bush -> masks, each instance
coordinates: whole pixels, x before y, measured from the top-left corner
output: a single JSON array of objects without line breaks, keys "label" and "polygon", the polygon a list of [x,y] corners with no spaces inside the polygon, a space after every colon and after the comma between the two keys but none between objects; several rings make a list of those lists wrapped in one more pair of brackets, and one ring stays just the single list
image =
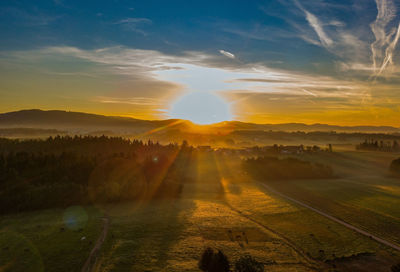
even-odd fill
[{"label": "bush", "polygon": [[399,159],[393,160],[390,166],[390,171],[397,174],[400,174],[400,157]]},{"label": "bush", "polygon": [[264,270],[264,265],[261,263],[255,260],[253,257],[249,256],[244,256],[235,262],[235,272],[263,272]]},{"label": "bush", "polygon": [[392,272],[400,272],[400,263],[397,264],[392,266],[391,269]]},{"label": "bush", "polygon": [[198,266],[200,270],[204,271],[208,271],[208,269],[212,261],[214,255],[214,251],[210,248],[207,248],[203,253],[199,262]]},{"label": "bush", "polygon": [[230,270],[230,266],[229,261],[227,257],[222,251],[218,250],[217,254],[211,248],[207,248],[203,253],[199,262],[198,266],[200,270],[207,272],[229,272]]}]

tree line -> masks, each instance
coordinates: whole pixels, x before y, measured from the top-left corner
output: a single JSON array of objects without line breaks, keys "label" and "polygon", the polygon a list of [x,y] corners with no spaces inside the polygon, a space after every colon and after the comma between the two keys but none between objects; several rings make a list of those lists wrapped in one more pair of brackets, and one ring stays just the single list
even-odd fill
[{"label": "tree line", "polygon": [[283,158],[264,156],[265,157],[250,158],[243,160],[243,166],[244,170],[257,179],[279,180],[298,179],[309,179],[330,178],[334,177],[333,171],[331,167],[323,164],[305,161],[295,158]]},{"label": "tree line", "polygon": [[[21,140],[0,138],[0,213],[7,213],[47,208],[64,207],[72,205],[87,205],[97,203],[111,203],[136,200],[148,200],[156,198],[178,197],[182,189],[184,183],[193,178],[192,168],[198,161],[198,154],[219,155],[210,147],[202,147],[194,148],[185,141],[181,144],[173,144],[163,145],[149,141],[131,140],[119,137],[93,136],[58,136],[45,139],[37,139]],[[282,179],[313,178],[324,178],[333,176],[331,169],[326,166],[303,161],[293,158],[279,159],[275,157],[259,157],[242,161],[245,170],[257,178]]]},{"label": "tree line", "polygon": [[114,137],[94,137],[90,136],[62,137],[58,136],[42,140],[22,140],[0,139],[0,213],[6,213],[46,208],[65,207],[78,204],[83,205],[95,202],[116,202],[134,200],[140,198],[146,198],[175,197],[179,194],[186,177],[185,166],[192,158],[193,148],[185,144],[161,145],[157,143],[136,141]]},{"label": "tree line", "polygon": [[375,151],[394,152],[399,152],[400,150],[400,146],[397,140],[390,141],[386,141],[380,140],[380,141],[372,139],[366,139],[365,141],[357,145],[356,148],[358,150],[370,150]]}]

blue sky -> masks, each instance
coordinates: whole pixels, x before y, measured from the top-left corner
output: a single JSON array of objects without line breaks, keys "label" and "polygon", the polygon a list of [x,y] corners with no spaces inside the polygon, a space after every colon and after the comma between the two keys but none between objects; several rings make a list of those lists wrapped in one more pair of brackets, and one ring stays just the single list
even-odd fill
[{"label": "blue sky", "polygon": [[193,92],[212,92],[224,99],[231,109],[234,119],[267,123],[288,122],[359,124],[396,124],[396,118],[400,119],[399,104],[400,100],[398,63],[399,57],[397,44],[400,34],[399,4],[391,0],[328,1],[324,0],[307,1],[289,0],[267,1],[79,1],[66,0],[15,1],[0,2],[0,81],[0,111],[6,111],[27,108],[56,108],[144,118],[168,118],[173,104],[184,96]]},{"label": "blue sky", "polygon": [[[208,52],[212,54],[223,48],[244,56],[245,61],[263,61],[277,65],[284,59],[287,65],[297,67],[307,65],[313,60],[331,59],[336,57],[298,37],[298,30],[293,28],[289,20],[301,25],[307,25],[306,21],[292,2],[255,1],[251,2],[241,1],[84,1],[50,0],[43,1],[3,1],[1,12],[2,49],[27,49],[51,46],[67,45],[85,49],[93,49],[114,46],[124,46],[139,49],[149,49],[171,54],[180,54],[186,50]],[[370,3],[371,13],[370,22],[374,19],[374,3]],[[341,7],[334,3],[331,13],[337,13]]]}]

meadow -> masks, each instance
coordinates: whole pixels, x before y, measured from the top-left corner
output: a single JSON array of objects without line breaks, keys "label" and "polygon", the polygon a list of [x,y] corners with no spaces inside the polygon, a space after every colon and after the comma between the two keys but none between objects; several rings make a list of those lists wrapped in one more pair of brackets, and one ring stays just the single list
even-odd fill
[{"label": "meadow", "polygon": [[[1,271],[80,271],[102,230],[104,215],[110,219],[110,227],[91,271],[198,271],[197,264],[202,251],[208,246],[222,250],[232,262],[244,255],[249,254],[265,265],[267,271],[347,271],[367,271],[373,267],[375,271],[388,271],[391,265],[400,260],[400,253],[305,208],[290,202],[269,191],[242,170],[240,158],[228,158],[210,153],[198,153],[194,164],[185,172],[188,177],[178,198],[146,199],[141,201],[113,204],[100,204],[30,212],[2,216],[0,221],[2,253],[0,260]],[[283,192],[393,242],[398,244],[399,204],[399,181],[386,176],[385,165],[393,155],[377,154],[372,160],[368,152],[343,152],[334,154],[304,155],[306,160],[333,161],[338,165],[331,164],[340,177],[336,179],[290,180],[268,183]],[[379,176],[343,176],[348,174],[366,173],[364,167]],[[344,160],[337,160],[336,156],[342,156]],[[361,172],[352,165],[359,165]]]},{"label": "meadow", "polygon": [[308,159],[326,163],[332,166],[338,178],[334,179],[326,179],[314,180],[308,179],[292,181],[287,183],[273,183],[274,187],[297,199],[303,201],[328,213],[392,242],[399,244],[400,216],[400,185],[398,177],[392,177],[387,168],[391,161],[397,158],[397,154],[370,151],[370,152],[347,151],[343,152],[323,155]]},{"label": "meadow", "polygon": [[97,238],[100,233],[102,226],[101,215],[98,210],[92,207],[86,207],[74,206],[66,209],[55,209],[6,215],[0,218],[0,271],[12,271],[21,272],[30,271],[34,272],[47,271],[80,271],[87,256]]}]

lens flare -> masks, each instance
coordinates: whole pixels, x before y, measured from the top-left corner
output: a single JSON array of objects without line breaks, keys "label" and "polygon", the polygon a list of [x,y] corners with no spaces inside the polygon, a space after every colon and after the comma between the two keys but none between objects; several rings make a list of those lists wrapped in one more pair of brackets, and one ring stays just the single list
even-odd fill
[{"label": "lens flare", "polygon": [[72,206],[68,208],[64,211],[63,217],[63,221],[66,227],[72,230],[76,230],[85,227],[88,220],[88,216],[84,208],[83,208],[79,206]]}]

